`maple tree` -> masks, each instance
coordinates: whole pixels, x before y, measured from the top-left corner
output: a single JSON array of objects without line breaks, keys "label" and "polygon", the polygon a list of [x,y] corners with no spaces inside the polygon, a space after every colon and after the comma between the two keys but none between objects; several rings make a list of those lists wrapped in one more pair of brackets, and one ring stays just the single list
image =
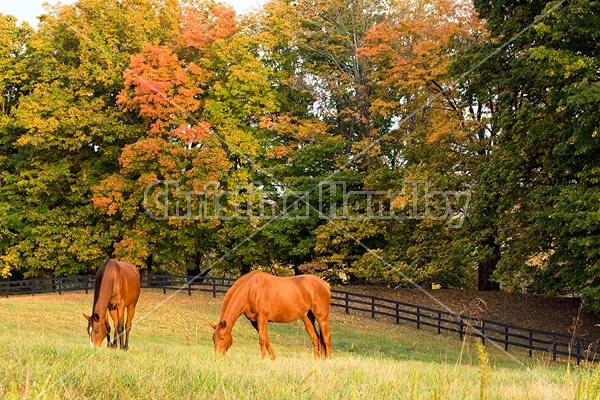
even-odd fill
[{"label": "maple tree", "polygon": [[[430,191],[462,191],[471,187],[467,157],[471,149],[476,131],[484,122],[463,111],[466,107],[451,70],[456,53],[484,38],[485,32],[469,3],[420,1],[407,4],[395,4],[384,12],[368,14],[377,16],[363,38],[356,52],[364,70],[368,96],[369,121],[373,131],[352,145],[356,155],[350,166],[364,172],[361,184],[362,190],[389,192],[403,191],[407,182],[426,181]],[[332,240],[346,245],[342,253],[353,254],[350,271],[363,278],[396,284],[414,282],[427,286],[435,283],[447,287],[471,286],[474,264],[461,260],[460,254],[469,247],[456,238],[458,230],[448,227],[448,221],[421,220],[412,217],[382,221],[365,221],[359,225],[337,221],[321,229],[325,241],[316,248],[329,253]],[[460,205],[454,204],[454,212],[460,217]],[[419,195],[419,208],[424,209],[423,197]],[[363,242],[370,251],[356,243],[358,237]],[[409,192],[405,202],[413,204]],[[340,253],[329,256],[339,260]],[[347,231],[342,232],[339,225]]]},{"label": "maple tree", "polygon": [[[216,196],[236,191],[238,187],[252,183],[261,169],[260,160],[265,136],[260,122],[264,115],[277,110],[278,105],[270,83],[269,71],[252,52],[250,40],[238,27],[234,11],[222,5],[208,2],[192,2],[180,6],[178,14],[171,14],[176,30],[166,43],[145,45],[141,53],[133,57],[124,75],[125,84],[117,100],[125,112],[133,114],[145,132],[136,142],[123,148],[119,161],[122,168],[95,188],[94,204],[116,216],[116,220],[130,220],[121,240],[116,243],[116,254],[143,264],[149,257],[164,270],[181,272],[187,270],[199,272],[201,260],[209,259],[216,249],[223,248],[223,253],[250,234],[257,224],[251,221],[226,221],[203,214],[203,202],[215,202]],[[180,210],[169,209],[167,221],[152,219],[140,205],[144,200],[145,188],[156,181],[177,181],[177,191],[192,193],[183,213],[191,212],[196,218],[174,218]],[[262,259],[263,248],[251,241],[228,260],[221,260],[243,269]],[[204,191],[208,185],[216,190],[209,195]]]}]

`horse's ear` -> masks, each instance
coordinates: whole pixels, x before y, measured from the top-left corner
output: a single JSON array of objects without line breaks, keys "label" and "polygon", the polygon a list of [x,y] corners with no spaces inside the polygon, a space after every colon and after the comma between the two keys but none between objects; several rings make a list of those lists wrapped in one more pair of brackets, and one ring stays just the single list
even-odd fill
[{"label": "horse's ear", "polygon": [[209,323],[209,325],[213,328],[211,329],[216,329],[217,327],[218,326],[212,323]]},{"label": "horse's ear", "polygon": [[219,326],[223,327],[221,328],[226,328],[227,324],[225,320],[224,320],[220,322],[219,321]]},{"label": "horse's ear", "polygon": [[83,314],[84,318],[89,322],[90,320],[90,316],[89,316],[84,313]]},{"label": "horse's ear", "polygon": [[93,316],[93,318],[95,322],[99,322],[100,321],[100,317],[99,317],[98,313],[94,313]]}]

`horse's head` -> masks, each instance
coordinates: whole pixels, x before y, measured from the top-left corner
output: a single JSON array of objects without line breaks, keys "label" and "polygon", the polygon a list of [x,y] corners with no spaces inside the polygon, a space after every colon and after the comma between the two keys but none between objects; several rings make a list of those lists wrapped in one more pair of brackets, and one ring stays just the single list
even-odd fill
[{"label": "horse's head", "polygon": [[227,325],[226,321],[220,321],[218,325],[210,324],[214,330],[213,337],[214,346],[216,354],[224,355],[231,346],[233,341],[231,335],[231,331],[227,329]]},{"label": "horse's head", "polygon": [[92,316],[84,315],[88,322],[87,330],[90,338],[90,345],[95,348],[99,347],[104,339],[107,337],[108,333],[106,325],[106,321],[102,320],[98,314],[94,312]]}]

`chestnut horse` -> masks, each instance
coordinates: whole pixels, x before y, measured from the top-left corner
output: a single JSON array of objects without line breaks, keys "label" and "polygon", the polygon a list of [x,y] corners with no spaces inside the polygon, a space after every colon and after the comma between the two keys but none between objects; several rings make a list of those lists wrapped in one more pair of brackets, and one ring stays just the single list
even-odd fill
[{"label": "chestnut horse", "polygon": [[[93,308],[91,316],[84,315],[88,322],[88,331],[91,346],[96,348],[100,346],[106,336],[108,347],[117,348],[117,337],[121,349],[127,350],[132,321],[140,293],[140,275],[136,266],[130,263],[122,261],[108,260],[99,269],[96,275]],[[116,330],[113,343],[110,342],[110,326],[108,318],[109,313],[113,320],[113,324]],[[127,309],[127,319],[124,325],[125,309]],[[122,337],[125,330],[125,338]]]},{"label": "chestnut horse", "polygon": [[[215,351],[223,356],[232,344],[231,332],[238,317],[243,314],[249,319],[253,327],[258,331],[262,357],[264,358],[267,350],[272,360],[276,358],[271,346],[267,331],[268,322],[290,323],[301,318],[313,344],[315,358],[331,356],[331,344],[329,326],[330,300],[330,289],[328,284],[318,277],[311,275],[303,275],[291,277],[277,277],[261,271],[254,271],[241,277],[228,291],[224,299],[219,324],[210,324],[214,330],[213,339]],[[316,327],[315,319],[318,323],[319,331]]]}]

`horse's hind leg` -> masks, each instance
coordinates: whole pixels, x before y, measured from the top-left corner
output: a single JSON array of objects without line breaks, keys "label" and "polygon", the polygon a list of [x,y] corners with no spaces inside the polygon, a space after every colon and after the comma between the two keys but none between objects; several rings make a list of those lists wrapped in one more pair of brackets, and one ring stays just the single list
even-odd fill
[{"label": "horse's hind leg", "polygon": [[326,348],[321,328],[321,324],[319,322],[319,329],[317,329],[316,320],[315,314],[310,309],[307,314],[307,315],[311,323],[316,334],[315,354],[315,358],[319,358],[324,357],[326,352]]},{"label": "horse's hind leg", "polygon": [[315,316],[319,324],[320,336],[320,343],[323,348],[324,352],[324,356],[328,358],[331,357],[331,339],[329,325],[329,307],[327,307],[319,313],[315,313]]},{"label": "horse's hind leg", "polygon": [[319,321],[319,325],[321,333],[321,340],[324,347],[324,356],[327,358],[331,357],[331,339],[329,325],[329,318],[327,317]]},{"label": "horse's hind leg", "polygon": [[135,312],[135,305],[130,305],[132,306],[127,307],[127,319],[125,325],[125,343],[123,349],[128,351],[128,347],[129,335],[132,325],[132,320],[134,316]]},{"label": "horse's hind leg", "polygon": [[319,357],[319,340],[314,323],[314,315],[311,313],[309,313],[310,317],[306,316],[301,317],[302,321],[304,324],[305,328],[309,335],[313,344],[314,350],[314,357],[317,358]]}]

